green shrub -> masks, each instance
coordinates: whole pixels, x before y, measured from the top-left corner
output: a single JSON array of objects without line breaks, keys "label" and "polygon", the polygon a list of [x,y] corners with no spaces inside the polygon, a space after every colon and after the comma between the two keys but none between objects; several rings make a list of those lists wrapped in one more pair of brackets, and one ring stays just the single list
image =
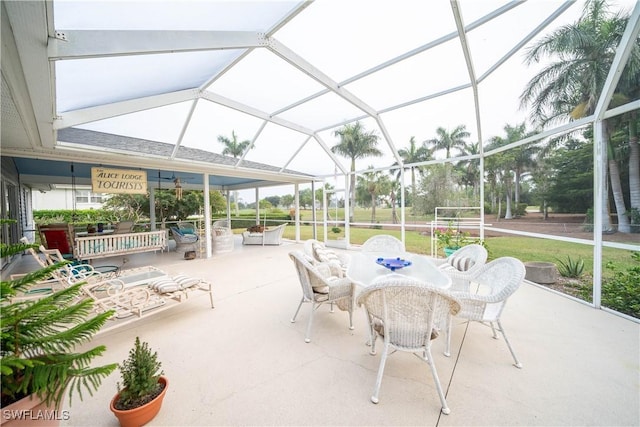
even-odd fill
[{"label": "green shrub", "polygon": [[604,281],[602,287],[602,304],[607,307],[628,315],[638,318],[640,318],[640,252],[634,252],[631,257],[638,263],[625,271],[617,271],[616,266],[611,262],[607,263],[606,268],[614,272],[614,277]]},{"label": "green shrub", "polygon": [[[0,367],[1,403],[3,407],[34,393],[59,409],[64,396],[68,391],[69,405],[74,394],[83,399],[83,391],[88,391],[90,395],[112,371],[116,369],[116,363],[98,367],[91,363],[96,358],[102,356],[107,348],[103,345],[84,349],[80,352],[75,351],[76,346],[91,343],[92,338],[115,312],[106,311],[93,316],[93,299],[82,298],[82,288],[87,282],[80,282],[44,295],[40,298],[20,298],[12,299],[14,295],[27,294],[40,281],[50,277],[54,271],[58,270],[67,262],[62,262],[33,271],[26,275],[0,281],[0,323],[2,330],[0,336],[1,360]],[[26,250],[37,246],[23,243],[11,244],[0,243],[0,257],[4,259],[20,254]],[[15,224],[15,220],[0,218],[0,225]]]},{"label": "green shrub", "polygon": [[[606,268],[613,272],[613,276],[607,279],[603,279],[602,288],[602,305],[619,312],[640,319],[640,252],[634,252],[631,256],[636,263],[626,270],[618,270],[614,262],[607,262]],[[593,291],[591,286],[584,286],[580,291],[579,296],[587,301],[592,301],[592,293]]]},{"label": "green shrub", "polygon": [[567,256],[566,262],[560,259],[556,258],[558,262],[558,270],[560,274],[564,277],[573,278],[579,278],[583,274],[584,266],[584,260],[580,257],[576,260],[572,260],[571,256]]},{"label": "green shrub", "polygon": [[43,225],[57,223],[68,223],[76,225],[80,227],[85,227],[89,224],[95,224],[99,222],[106,223],[116,223],[121,220],[113,211],[102,209],[87,209],[83,210],[37,210],[33,211],[35,224]]},{"label": "green shrub", "polygon": [[630,219],[631,231],[633,233],[640,233],[640,209],[636,208],[631,208],[627,213]]},{"label": "green shrub", "polygon": [[515,215],[521,217],[527,215],[527,211],[526,210],[528,206],[528,204],[526,203],[518,203],[515,207]]}]

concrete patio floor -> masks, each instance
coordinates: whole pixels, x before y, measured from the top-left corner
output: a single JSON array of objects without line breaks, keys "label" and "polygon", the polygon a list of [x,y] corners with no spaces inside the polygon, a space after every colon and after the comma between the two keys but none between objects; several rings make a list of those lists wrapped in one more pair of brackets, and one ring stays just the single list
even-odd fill
[{"label": "concrete patio floor", "polygon": [[[149,426],[328,425],[340,426],[407,425],[442,426],[546,426],[554,425],[640,426],[640,324],[585,305],[530,284],[524,284],[508,302],[502,321],[524,369],[516,369],[504,341],[492,339],[490,329],[478,324],[455,323],[451,358],[443,356],[444,338],[434,341],[433,356],[452,414],[443,416],[428,366],[408,353],[398,352],[388,358],[378,404],[370,403],[380,356],[368,355],[364,310],[359,307],[354,314],[355,330],[348,330],[348,314],[322,306],[315,317],[311,344],[303,342],[310,308],[305,303],[296,323],[289,322],[301,297],[301,289],[288,252],[303,248],[302,243],[286,242],[280,246],[243,246],[237,239],[234,252],[207,259],[184,260],[178,252],[130,255],[125,267],[153,265],[171,274],[183,273],[204,278],[213,284],[215,309],[211,309],[207,298],[199,298],[95,337],[92,344],[105,344],[108,350],[98,363],[118,363],[125,359],[137,335],[157,351],[170,385],[161,411]],[[108,407],[120,378],[117,371],[110,375],[95,394],[64,403],[70,417],[62,426],[118,426]],[[122,265],[122,257],[95,261],[95,265]]]}]

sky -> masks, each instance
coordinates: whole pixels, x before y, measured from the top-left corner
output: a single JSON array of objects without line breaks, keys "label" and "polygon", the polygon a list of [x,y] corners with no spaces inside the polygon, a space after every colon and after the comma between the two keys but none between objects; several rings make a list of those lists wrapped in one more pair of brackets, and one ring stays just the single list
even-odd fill
[{"label": "sky", "polygon": [[[526,121],[526,110],[521,107],[518,97],[531,77],[540,70],[541,65],[524,66],[522,48],[481,81],[478,90],[481,125],[477,127],[472,90],[465,89],[389,111],[393,107],[468,83],[470,74],[457,38],[351,83],[347,80],[382,63],[456,31],[450,1],[398,0],[317,0],[273,35],[275,40],[336,82],[348,82],[341,86],[380,113],[383,129],[371,118],[361,120],[365,127],[381,136],[379,148],[385,153],[382,157],[359,160],[357,169],[388,166],[394,162],[391,147],[405,148],[412,136],[419,142],[435,138],[438,126],[450,130],[462,123],[470,133],[470,141],[486,141],[502,132],[506,124],[515,125]],[[202,99],[196,103],[185,102],[84,124],[78,127],[171,143],[220,153],[223,148],[216,137],[235,132],[240,140],[255,140],[254,148],[247,153],[247,159],[319,175],[332,176],[336,168],[316,140],[296,131],[269,123],[264,128],[262,120]],[[85,107],[95,103],[114,102],[135,94],[142,96],[162,88],[167,92],[192,83],[206,81],[220,63],[238,53],[232,50],[167,55],[147,55],[89,60],[57,62],[57,90],[60,110]],[[273,20],[268,13],[278,14],[292,6],[293,2],[247,1],[224,2],[187,0],[152,3],[148,1],[77,2],[57,0],[55,12],[56,28],[71,29],[137,29],[212,30],[253,29]],[[255,49],[219,79],[202,87],[209,93],[239,101],[270,114],[302,98],[322,90],[323,86],[267,49]],[[531,0],[469,32],[467,38],[476,78],[480,78],[563,2],[553,0]],[[335,125],[362,115],[362,111],[334,94],[328,94],[277,115],[315,131],[323,143],[330,147],[338,143]],[[505,1],[481,0],[461,0],[459,4],[465,26],[503,5]],[[546,29],[575,21],[582,10],[578,1]],[[261,190],[261,197],[272,194],[293,194],[293,186]],[[628,0],[609,2],[614,6],[630,10],[636,2]],[[255,191],[242,191],[241,198],[246,201],[254,201]],[[347,170],[350,164],[346,159],[339,159]],[[340,186],[343,180],[331,183]],[[80,100],[88,105],[74,104]]]}]

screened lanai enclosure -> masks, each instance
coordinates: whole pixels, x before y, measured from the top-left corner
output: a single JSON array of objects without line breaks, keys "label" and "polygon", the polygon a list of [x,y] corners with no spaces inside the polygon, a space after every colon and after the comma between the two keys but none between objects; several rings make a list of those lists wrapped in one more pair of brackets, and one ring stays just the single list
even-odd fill
[{"label": "screened lanai enclosure", "polygon": [[[489,232],[530,238],[533,244],[545,238],[589,247],[592,255],[593,305],[600,308],[605,249],[623,258],[640,249],[640,150],[637,137],[640,105],[640,4],[635,1],[480,1],[474,0],[328,1],[51,1],[2,1],[2,216],[18,219],[17,226],[3,229],[2,242],[16,241],[32,224],[31,191],[47,191],[59,184],[90,184],[92,167],[144,170],[151,190],[156,176],[179,176],[185,189],[219,190],[229,197],[239,191],[257,199],[272,194],[293,194],[296,235],[300,239],[300,192],[324,193],[313,201],[313,224],[323,226],[319,238],[332,244],[331,227],[342,229],[340,245],[349,248],[351,228],[372,226],[399,231],[403,240],[408,229],[429,234],[436,225],[466,218],[481,239]],[[579,234],[524,230],[507,224],[528,213],[582,215]],[[368,211],[366,220],[353,215],[359,208]],[[376,208],[394,213],[376,217]],[[211,219],[204,208],[208,233]]]}]

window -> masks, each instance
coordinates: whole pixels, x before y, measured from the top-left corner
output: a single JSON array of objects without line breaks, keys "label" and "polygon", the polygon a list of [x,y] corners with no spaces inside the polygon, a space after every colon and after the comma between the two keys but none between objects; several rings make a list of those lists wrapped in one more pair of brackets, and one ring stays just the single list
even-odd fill
[{"label": "window", "polygon": [[103,203],[106,199],[104,193],[93,193],[89,190],[76,190],[75,195],[76,203]]}]

